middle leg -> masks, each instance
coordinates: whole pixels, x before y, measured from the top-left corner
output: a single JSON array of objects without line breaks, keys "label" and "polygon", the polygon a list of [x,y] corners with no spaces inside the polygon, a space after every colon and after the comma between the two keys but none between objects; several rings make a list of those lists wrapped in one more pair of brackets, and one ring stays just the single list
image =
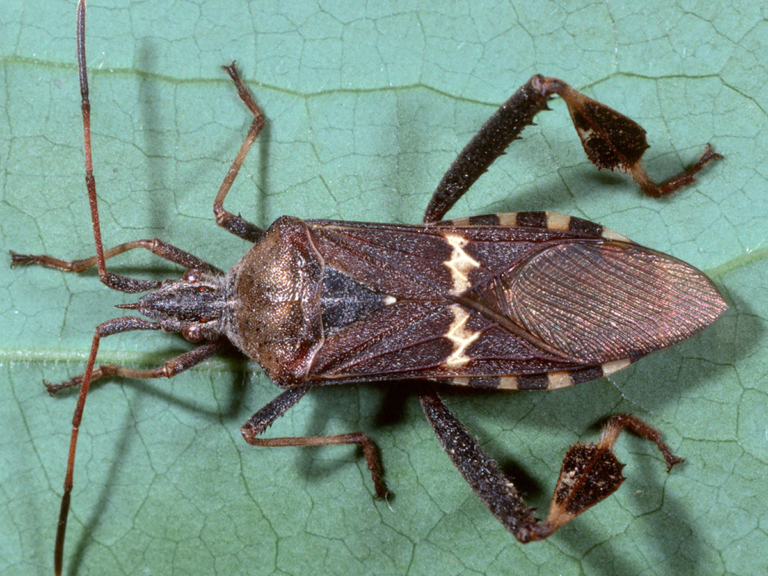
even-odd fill
[{"label": "middle leg", "polygon": [[358,432],[340,435],[324,436],[266,438],[258,438],[272,423],[300,400],[309,390],[311,386],[305,385],[287,390],[257,412],[241,427],[241,434],[250,445],[262,447],[309,446],[316,446],[350,444],[357,444],[362,448],[375,488],[376,498],[384,498],[389,494],[382,476],[382,468],[376,445],[365,434]]},{"label": "middle leg", "polygon": [[[145,249],[158,256],[173,263],[178,264],[189,270],[194,269],[220,276],[224,274],[223,271],[194,255],[157,238],[152,239],[141,239],[123,243],[104,252],[104,259],[106,260],[134,249]],[[80,273],[97,265],[97,256],[81,260],[67,261],[45,255],[29,255],[19,254],[11,251],[12,266],[31,264],[57,269],[62,271]],[[153,282],[153,286],[147,289],[155,289],[157,283]]]}]

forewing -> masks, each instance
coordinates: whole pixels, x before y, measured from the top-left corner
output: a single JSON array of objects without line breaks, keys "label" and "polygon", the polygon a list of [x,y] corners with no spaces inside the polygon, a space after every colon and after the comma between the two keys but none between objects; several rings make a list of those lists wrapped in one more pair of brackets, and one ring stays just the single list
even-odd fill
[{"label": "forewing", "polygon": [[482,225],[463,220],[428,226],[368,225],[318,221],[309,223],[315,247],[327,266],[382,295],[382,305],[329,334],[313,361],[310,378],[317,380],[366,381],[406,378],[448,379],[457,383],[480,385],[491,381],[511,388],[520,387],[516,377],[580,371],[579,381],[602,375],[601,365],[622,366],[648,353],[682,340],[715,321],[726,305],[709,280],[698,270],[678,260],[623,240],[608,239],[602,228],[576,219],[575,231],[562,227],[562,216],[557,229],[546,227],[547,218],[529,218],[531,213],[517,216],[517,221],[541,222],[545,225],[505,226],[495,224],[514,215],[476,218]]}]

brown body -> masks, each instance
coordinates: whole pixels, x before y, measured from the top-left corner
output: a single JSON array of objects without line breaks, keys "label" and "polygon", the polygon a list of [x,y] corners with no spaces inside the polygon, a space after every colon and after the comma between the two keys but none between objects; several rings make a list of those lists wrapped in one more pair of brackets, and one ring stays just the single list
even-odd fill
[{"label": "brown body", "polygon": [[427,379],[486,388],[552,388],[589,380],[623,367],[653,351],[685,339],[710,324],[725,310],[725,304],[707,276],[681,261],[640,246],[596,224],[554,213],[497,214],[478,218],[414,226],[302,220],[282,216],[227,275],[223,334],[239,349],[260,364],[272,381],[284,389],[308,383],[327,384],[404,379]]}]

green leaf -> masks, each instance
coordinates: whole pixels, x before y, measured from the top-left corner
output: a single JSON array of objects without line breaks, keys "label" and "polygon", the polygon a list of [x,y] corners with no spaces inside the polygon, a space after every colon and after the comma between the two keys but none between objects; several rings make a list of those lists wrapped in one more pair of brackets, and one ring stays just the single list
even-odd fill
[{"label": "green leaf", "polygon": [[[570,444],[595,438],[594,422],[613,412],[633,412],[657,426],[686,463],[668,474],[653,445],[628,436],[618,442],[628,480],[618,493],[543,543],[521,546],[488,514],[443,455],[413,396],[401,389],[364,386],[315,389],[269,431],[274,435],[331,434],[361,429],[380,446],[393,501],[376,503],[364,461],[353,448],[255,450],[243,442],[238,430],[247,417],[279,393],[256,365],[225,357],[169,381],[110,381],[91,390],[80,435],[65,560],[68,574],[667,574],[764,573],[768,567],[765,488],[768,367],[768,237],[767,24],[757,3],[576,2],[494,3],[297,1],[93,2],[89,5],[88,38],[95,168],[106,244],[157,235],[222,267],[231,266],[248,247],[214,225],[211,201],[251,121],[220,65],[235,59],[269,119],[226,204],[264,227],[279,215],[417,223],[437,180],[479,125],[534,72],[557,76],[640,122],[649,133],[648,172],[661,179],[696,159],[708,140],[727,158],[703,175],[698,185],[666,200],[644,199],[630,181],[591,168],[559,100],[451,211],[451,217],[511,210],[552,210],[588,218],[708,271],[732,306],[713,328],[685,343],[653,356],[611,378],[552,393],[484,394],[444,393],[450,405],[502,465],[521,469],[532,479],[531,502],[545,509],[565,450]],[[95,325],[117,314],[111,306],[134,299],[105,289],[92,272],[76,276],[38,268],[1,268],[0,417],[5,433],[0,443],[0,575],[49,574],[75,394],[48,399],[40,382],[64,380],[82,371]],[[82,259],[94,252],[83,177],[72,2],[7,0],[0,29],[3,89],[0,93],[0,228],[5,249]],[[99,360],[148,367],[189,348],[179,337],[152,333],[119,335],[102,341]],[[177,274],[174,268],[138,252],[115,259],[113,269],[148,278]]]}]

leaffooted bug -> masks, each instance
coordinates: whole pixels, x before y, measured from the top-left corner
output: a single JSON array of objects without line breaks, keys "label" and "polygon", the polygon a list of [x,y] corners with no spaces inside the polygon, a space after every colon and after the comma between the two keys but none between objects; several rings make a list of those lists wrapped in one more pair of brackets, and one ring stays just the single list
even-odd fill
[{"label": "leaffooted bug", "polygon": [[[171,377],[232,346],[254,360],[284,392],[254,415],[240,428],[245,441],[254,446],[308,446],[354,443],[362,447],[378,498],[387,494],[375,445],[362,433],[320,437],[260,438],[260,434],[316,385],[406,381],[414,384],[426,415],[446,453],[490,511],[521,543],[542,539],[615,491],[624,479],[612,446],[624,427],[655,442],[670,467],[680,461],[660,439],[661,433],[632,415],[619,414],[610,418],[597,445],[574,445],[566,453],[547,519],[540,522],[514,485],[450,411],[435,391],[438,384],[507,390],[554,389],[581,383],[612,373],[650,353],[687,338],[714,322],[726,309],[726,303],[703,273],[677,259],[638,245],[600,225],[582,219],[546,212],[505,213],[442,221],[444,215],[556,94],[564,99],[588,157],[598,167],[630,173],[647,195],[663,196],[693,182],[695,174],[719,156],[708,146],[694,166],[659,186],[648,177],[639,163],[647,145],[643,128],[621,114],[581,94],[560,80],[536,75],[499,108],[459,154],[432,196],[421,225],[376,224],[280,217],[267,231],[224,209],[222,204],[265,120],[259,106],[241,80],[234,64],[223,67],[255,119],[213,203],[217,224],[254,245],[228,273],[159,239],[140,239],[103,250],[91,156],[89,92],[85,58],[85,0],[80,0],[77,13],[77,51],[82,100],[86,178],[96,249],[95,257],[76,261],[12,253],[12,265],[35,264],[77,273],[96,266],[102,283],[126,293],[149,292],[135,303],[119,306],[143,314],[112,319],[97,327],[84,373],[58,385],[47,384],[50,393],[79,385],[55,548],[55,573],[61,574],[79,425],[91,381],[106,376],[137,378]],[[95,364],[100,338],[132,330],[176,331],[198,346],[152,370]],[[181,278],[159,282],[139,280],[106,271],[105,260],[139,247],[187,269]]]}]

